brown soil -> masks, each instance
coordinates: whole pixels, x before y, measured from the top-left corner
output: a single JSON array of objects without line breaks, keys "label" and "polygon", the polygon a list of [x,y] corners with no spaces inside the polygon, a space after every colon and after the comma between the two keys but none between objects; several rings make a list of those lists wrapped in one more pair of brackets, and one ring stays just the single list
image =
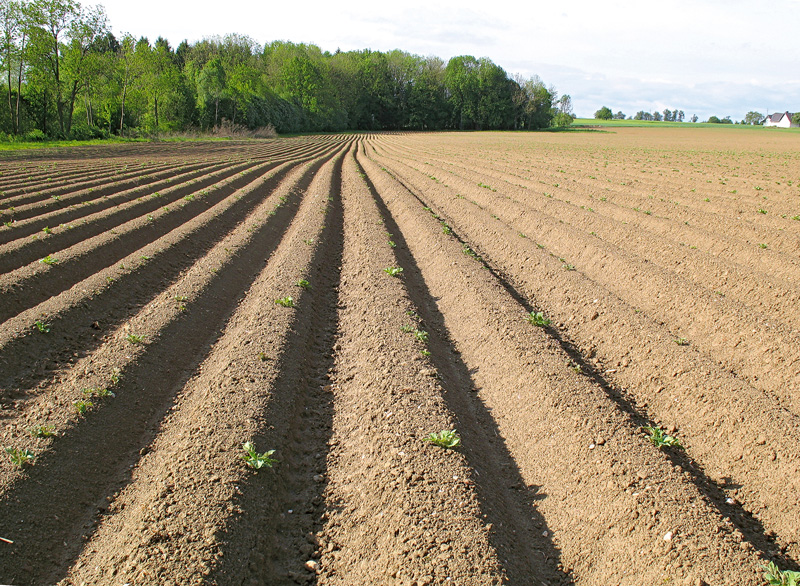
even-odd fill
[{"label": "brown soil", "polygon": [[[37,458],[18,469],[7,455],[0,467],[0,538],[0,582],[11,584],[220,584],[443,585],[456,584],[762,584],[758,567],[765,559],[796,571],[800,560],[800,455],[796,431],[800,426],[800,235],[800,168],[795,135],[689,129],[622,129],[617,133],[360,135],[235,142],[119,145],[6,155],[0,167],[0,321],[0,432],[3,446],[31,450]],[[262,451],[275,449],[276,467],[252,471],[240,457],[246,440]],[[640,428],[657,425],[680,439],[683,448],[654,446]],[[423,441],[429,433],[456,428],[463,444],[452,451]],[[536,328],[525,317],[543,311],[550,325]],[[52,437],[34,437],[40,425],[52,428]],[[291,295],[293,308],[274,303]]]}]

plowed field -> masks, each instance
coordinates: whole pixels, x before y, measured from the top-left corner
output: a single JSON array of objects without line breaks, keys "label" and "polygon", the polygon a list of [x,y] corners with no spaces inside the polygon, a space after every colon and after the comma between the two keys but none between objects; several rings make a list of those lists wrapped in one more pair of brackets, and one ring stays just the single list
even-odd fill
[{"label": "plowed field", "polygon": [[[33,457],[17,466],[4,451],[0,472],[0,582],[19,586],[47,584],[385,585],[758,585],[763,560],[797,571],[800,554],[800,156],[797,135],[788,133],[628,128],[612,133],[339,135],[243,142],[123,145],[4,155],[0,162],[0,446]],[[248,440],[278,462],[254,472],[241,459]],[[457,429],[462,445],[446,450],[423,440],[429,433]],[[682,445],[658,447],[644,428],[658,427]]]}]

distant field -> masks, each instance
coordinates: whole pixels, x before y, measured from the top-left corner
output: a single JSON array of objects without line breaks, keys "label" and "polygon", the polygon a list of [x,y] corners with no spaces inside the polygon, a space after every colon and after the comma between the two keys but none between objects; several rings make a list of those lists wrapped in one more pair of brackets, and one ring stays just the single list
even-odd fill
[{"label": "distant field", "polygon": [[[409,586],[762,585],[760,562],[798,570],[800,544],[800,135],[735,126],[619,123],[576,132],[363,133],[240,141],[123,144],[3,153],[0,162],[0,581],[21,586],[45,584]],[[274,468],[251,469],[245,464],[243,442],[254,442],[258,454],[274,450]],[[462,445],[449,450],[424,440],[441,431],[456,430]]]},{"label": "distant field", "polygon": [[721,128],[728,129],[733,128],[753,130],[777,131],[796,131],[799,129],[781,129],[772,127],[768,127],[748,125],[724,124],[704,123],[651,121],[635,120],[600,120],[592,118],[576,118],[573,124],[574,127],[589,126],[618,127],[641,127],[664,128],[672,127],[687,128]]}]

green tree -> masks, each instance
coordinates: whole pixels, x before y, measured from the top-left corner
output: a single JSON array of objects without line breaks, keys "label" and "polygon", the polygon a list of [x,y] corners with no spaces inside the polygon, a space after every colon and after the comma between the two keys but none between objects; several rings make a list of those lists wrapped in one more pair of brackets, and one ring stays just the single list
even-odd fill
[{"label": "green tree", "polygon": [[752,125],[762,125],[765,118],[761,113],[754,111],[749,111],[746,115],[744,119],[745,124]]},{"label": "green tree", "polygon": [[210,100],[214,105],[214,127],[218,127],[219,115],[219,108],[220,100],[226,96],[227,88],[227,82],[226,73],[219,57],[214,57],[205,64],[198,74],[197,79],[198,100],[202,108],[206,106]]},{"label": "green tree", "polygon": [[606,120],[611,120],[613,117],[613,113],[609,107],[603,106],[599,110],[595,112],[594,117],[595,119]]},{"label": "green tree", "polygon": [[[0,49],[4,72],[6,76],[10,126],[11,132],[15,135],[19,133],[20,123],[21,87],[27,36],[25,17],[22,3],[11,0],[0,0],[0,26],[2,26],[0,41]],[[13,97],[15,80],[17,88],[15,101]]]}]

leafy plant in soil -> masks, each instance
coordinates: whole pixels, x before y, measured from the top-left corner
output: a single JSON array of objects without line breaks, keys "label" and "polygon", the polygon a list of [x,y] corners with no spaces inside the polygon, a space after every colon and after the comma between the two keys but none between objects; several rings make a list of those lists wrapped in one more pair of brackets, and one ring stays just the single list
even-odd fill
[{"label": "leafy plant in soil", "polygon": [[461,442],[455,430],[443,430],[437,433],[435,432],[430,433],[424,440],[440,447],[452,449],[458,447]]},{"label": "leafy plant in soil", "polygon": [[551,323],[551,320],[547,319],[542,312],[536,312],[532,311],[526,315],[526,320],[533,325],[540,327],[545,327]]},{"label": "leafy plant in soil", "polygon": [[683,447],[678,439],[673,436],[669,435],[663,430],[656,426],[645,426],[641,428],[649,434],[648,439],[657,447],[674,447],[681,448]]},{"label": "leafy plant in soil", "polygon": [[678,338],[674,340],[677,345],[681,346],[685,346],[689,345],[689,341],[685,338]]},{"label": "leafy plant in soil", "polygon": [[383,269],[387,274],[393,277],[399,276],[403,271],[403,268],[397,267],[388,267]]},{"label": "leafy plant in soil", "polygon": [[139,335],[131,334],[130,334],[126,336],[126,339],[129,343],[134,344],[139,344],[143,342],[144,341],[144,337]]},{"label": "leafy plant in soil", "polygon": [[32,464],[35,458],[34,453],[27,449],[23,449],[10,447],[6,447],[5,450],[8,453],[12,463],[18,468],[22,468],[27,463]]},{"label": "leafy plant in soil", "polygon": [[311,286],[308,280],[304,279],[301,279],[297,281],[297,286],[299,287],[307,290],[311,288]]},{"label": "leafy plant in soil", "polygon": [[275,451],[274,449],[263,453],[258,453],[255,446],[252,442],[246,442],[241,445],[246,454],[240,455],[240,458],[244,460],[247,466],[253,469],[258,470],[265,466],[271,468],[273,464],[277,463],[277,460],[271,458]]},{"label": "leafy plant in soil", "polygon": [[48,425],[39,425],[29,430],[31,435],[38,438],[44,438],[51,437],[55,435],[55,427]]},{"label": "leafy plant in soil", "polygon": [[43,258],[38,262],[49,265],[53,265],[57,264],[58,260],[51,255],[47,255],[47,256]]},{"label": "leafy plant in soil", "polygon": [[762,565],[762,569],[764,570],[764,580],[771,586],[800,586],[800,572],[785,570],[780,570],[774,562],[770,562],[768,565]]},{"label": "leafy plant in soil", "polygon": [[288,297],[280,298],[275,300],[275,303],[283,307],[287,307],[290,308],[294,307],[294,301],[292,297],[290,296],[286,296]]},{"label": "leafy plant in soil", "polygon": [[86,415],[93,405],[92,401],[86,400],[79,400],[74,403],[75,411],[81,416]]},{"label": "leafy plant in soil", "polygon": [[34,325],[40,333],[49,333],[51,329],[51,325],[40,320],[35,320]]}]

